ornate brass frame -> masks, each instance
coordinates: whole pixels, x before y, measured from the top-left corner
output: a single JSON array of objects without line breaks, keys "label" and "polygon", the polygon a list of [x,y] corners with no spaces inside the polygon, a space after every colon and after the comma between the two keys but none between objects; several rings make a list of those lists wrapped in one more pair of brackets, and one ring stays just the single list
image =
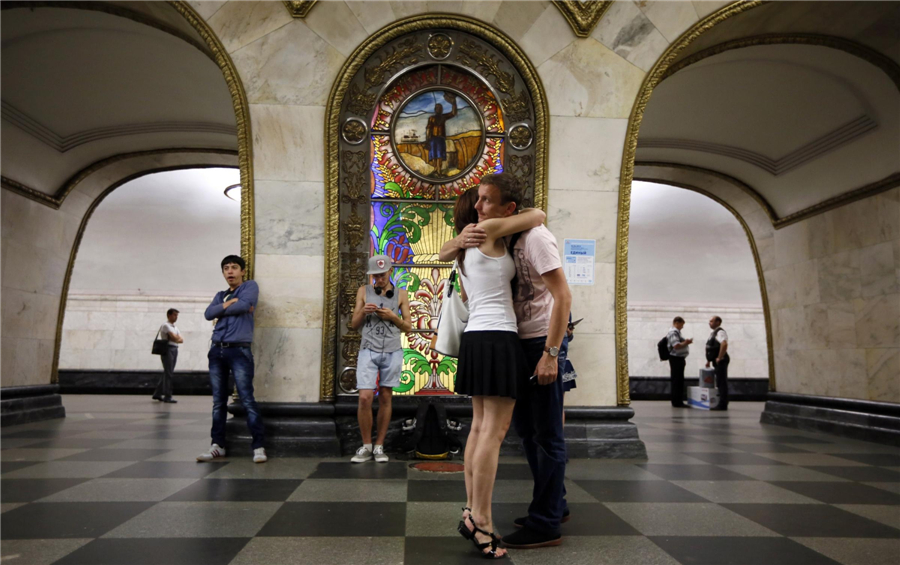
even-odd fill
[{"label": "ornate brass frame", "polygon": [[725,6],[696,23],[667,48],[645,77],[630,114],[624,147],[620,179],[617,224],[615,300],[616,380],[618,406],[630,405],[627,339],[627,303],[628,247],[631,194],[637,144],[642,118],[652,92],[681,52],[701,35],[725,20],[763,4],[763,0],[750,0]]},{"label": "ornate brass frame", "polygon": [[[635,176],[633,180],[658,183],[686,189],[706,196],[724,207],[736,218],[743,228],[749,242],[757,274],[763,309],[766,332],[767,351],[769,382],[769,390],[776,391],[776,381],[772,325],[768,297],[763,268],[754,236],[748,224],[737,210],[721,198],[705,190],[688,183],[669,180],[661,177],[657,178],[652,175],[645,174],[639,176]],[[695,168],[695,172],[712,175],[743,190],[746,185],[726,175],[715,174],[711,171]],[[679,167],[663,163],[650,163],[636,162],[635,166],[667,168],[679,169]]]},{"label": "ornate brass frame", "polygon": [[284,0],[284,5],[292,17],[301,19],[306,17],[317,2],[317,0]]},{"label": "ornate brass frame", "polygon": [[[340,260],[339,234],[340,214],[339,210],[340,194],[339,180],[340,120],[342,103],[348,94],[363,95],[350,87],[351,81],[366,61],[378,50],[392,41],[409,33],[430,29],[446,29],[463,31],[480,38],[489,43],[513,64],[524,81],[533,102],[535,117],[534,207],[547,208],[547,144],[549,133],[549,111],[546,97],[538,73],[522,50],[508,37],[498,30],[480,21],[465,16],[424,14],[396,21],[381,29],[360,45],[348,59],[338,74],[333,85],[326,110],[325,137],[326,202],[325,245],[325,286],[323,310],[322,353],[320,400],[328,403],[334,399],[334,385],[337,348],[337,318],[339,295],[338,273]],[[343,347],[351,347],[350,343],[344,343]]]}]

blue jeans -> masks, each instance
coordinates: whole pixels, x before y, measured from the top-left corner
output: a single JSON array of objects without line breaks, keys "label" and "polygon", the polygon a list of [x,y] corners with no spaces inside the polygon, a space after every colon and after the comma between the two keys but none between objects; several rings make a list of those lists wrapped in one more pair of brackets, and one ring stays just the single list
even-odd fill
[{"label": "blue jeans", "polygon": [[208,353],[209,369],[213,401],[211,437],[212,441],[222,447],[226,447],[226,435],[227,407],[230,391],[228,386],[229,373],[233,374],[235,386],[241,403],[246,411],[248,427],[252,436],[252,449],[264,447],[264,427],[253,392],[254,363],[251,349],[247,347],[224,347],[213,345]]},{"label": "blue jeans", "polygon": [[[561,518],[567,507],[564,484],[566,461],[566,448],[562,421],[564,392],[562,378],[564,366],[559,366],[557,379],[549,385],[524,383],[519,386],[513,416],[514,429],[522,439],[524,451],[534,479],[533,498],[528,510],[528,517],[525,525],[533,530],[549,535],[559,534]],[[530,369],[530,374],[535,374],[537,365],[544,352],[546,337],[521,340]],[[567,339],[563,338],[562,349],[567,350]],[[565,356],[560,355],[559,362],[563,365]]]}]

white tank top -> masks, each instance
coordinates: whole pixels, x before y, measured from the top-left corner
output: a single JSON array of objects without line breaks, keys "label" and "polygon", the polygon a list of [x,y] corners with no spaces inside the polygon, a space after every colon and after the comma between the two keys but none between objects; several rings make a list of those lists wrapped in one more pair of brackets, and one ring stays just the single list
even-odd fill
[{"label": "white tank top", "polygon": [[465,275],[460,273],[463,285],[468,299],[469,317],[465,332],[478,331],[504,331],[517,332],[516,316],[513,308],[511,282],[516,273],[515,264],[511,255],[507,252],[501,257],[489,257],[476,248],[467,250],[464,261]]}]

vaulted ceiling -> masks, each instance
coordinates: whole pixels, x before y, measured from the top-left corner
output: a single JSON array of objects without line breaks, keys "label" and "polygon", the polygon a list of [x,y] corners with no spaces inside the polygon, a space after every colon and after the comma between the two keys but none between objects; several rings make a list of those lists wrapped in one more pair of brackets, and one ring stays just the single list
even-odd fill
[{"label": "vaulted ceiling", "polygon": [[65,3],[43,3],[39,8],[4,1],[2,16],[2,130],[2,176],[47,194],[53,194],[73,175],[95,162],[123,153],[178,148],[237,149],[237,140],[231,98],[221,72],[196,31],[166,2],[144,2],[78,3],[79,9],[67,7]]},{"label": "vaulted ceiling", "polygon": [[885,184],[900,184],[900,75],[898,34],[884,31],[900,28],[900,13],[895,2],[851,3],[828,3],[829,19],[795,3],[774,3],[734,17],[702,36],[673,66],[674,71],[654,89],[640,131],[637,156],[638,162],[664,162],[703,168],[731,176],[751,187],[766,200],[780,218],[855,191]]}]

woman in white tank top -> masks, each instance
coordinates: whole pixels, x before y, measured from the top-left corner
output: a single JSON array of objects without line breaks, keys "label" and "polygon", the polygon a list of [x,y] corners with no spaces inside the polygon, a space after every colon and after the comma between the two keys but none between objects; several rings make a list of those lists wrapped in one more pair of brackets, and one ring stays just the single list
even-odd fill
[{"label": "woman in white tank top", "polygon": [[[456,230],[460,234],[466,225],[474,223],[485,230],[488,239],[478,247],[460,251],[457,256],[464,298],[468,300],[469,318],[461,343],[457,370],[456,393],[472,396],[473,419],[465,451],[465,476],[467,503],[458,530],[463,537],[472,540],[485,558],[501,558],[507,555],[494,532],[491,513],[492,494],[501,443],[509,427],[515,402],[517,387],[527,386],[528,370],[524,354],[518,338],[511,283],[516,273],[515,265],[503,237],[539,226],[547,216],[540,210],[531,209],[512,216],[518,205],[516,193],[489,183],[494,177],[489,177],[476,189],[470,189],[457,200],[454,216]],[[489,219],[479,220],[476,204],[485,214]]]}]

